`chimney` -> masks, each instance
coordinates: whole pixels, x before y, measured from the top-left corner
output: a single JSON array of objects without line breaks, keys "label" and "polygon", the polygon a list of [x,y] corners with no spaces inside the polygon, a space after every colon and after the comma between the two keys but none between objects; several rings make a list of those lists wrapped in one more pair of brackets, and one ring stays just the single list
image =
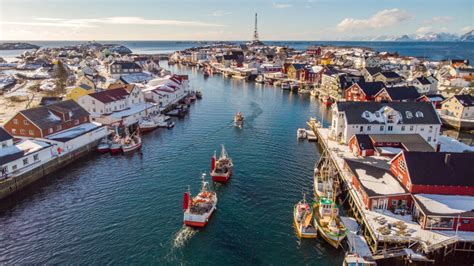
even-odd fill
[{"label": "chimney", "polygon": [[451,155],[452,154],[449,153],[445,154],[445,164],[448,165],[450,164],[451,156]]}]

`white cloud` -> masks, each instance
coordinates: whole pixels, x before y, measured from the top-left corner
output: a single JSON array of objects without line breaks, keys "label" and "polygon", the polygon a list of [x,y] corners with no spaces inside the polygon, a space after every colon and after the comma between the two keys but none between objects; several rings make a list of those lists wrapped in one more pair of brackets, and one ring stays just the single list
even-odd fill
[{"label": "white cloud", "polygon": [[273,8],[279,9],[283,9],[292,7],[293,5],[285,3],[273,3]]},{"label": "white cloud", "polygon": [[346,31],[356,29],[379,28],[383,28],[393,26],[409,20],[413,19],[414,17],[406,11],[395,8],[396,9],[389,9],[381,10],[371,17],[367,19],[362,19],[346,18],[340,22],[337,26],[337,30],[342,31]]},{"label": "white cloud", "polygon": [[418,33],[425,33],[430,32],[432,31],[432,27],[428,26],[423,26],[419,28],[415,31]]},{"label": "white cloud", "polygon": [[80,28],[92,28],[97,27],[101,24],[122,25],[156,25],[179,26],[215,27],[221,27],[225,25],[208,23],[197,21],[168,20],[151,19],[147,19],[140,17],[103,17],[105,18],[79,19],[48,18],[37,18],[30,22],[22,22],[10,21],[0,22],[0,24],[13,25],[39,26],[48,27]]},{"label": "white cloud", "polygon": [[440,23],[445,23],[449,22],[453,20],[453,17],[447,16],[436,16],[431,19],[424,22],[427,24]]},{"label": "white cloud", "polygon": [[211,15],[216,17],[220,17],[230,15],[232,14],[232,12],[223,10],[217,10],[213,12],[212,11]]}]

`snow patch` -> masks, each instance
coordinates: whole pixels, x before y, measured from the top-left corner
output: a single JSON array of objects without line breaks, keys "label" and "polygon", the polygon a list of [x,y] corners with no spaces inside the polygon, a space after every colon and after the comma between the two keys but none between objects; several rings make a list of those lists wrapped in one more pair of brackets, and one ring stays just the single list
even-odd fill
[{"label": "snow patch", "polygon": [[461,213],[474,210],[474,196],[447,195],[427,194],[417,194],[413,196],[415,196],[429,211],[433,213],[454,214]]},{"label": "snow patch", "polygon": [[396,179],[391,175],[385,172],[382,177],[377,178],[368,174],[365,169],[356,169],[356,172],[359,177],[359,179],[363,186],[373,191],[378,194],[385,195],[397,194],[402,193],[407,193],[404,189]]}]

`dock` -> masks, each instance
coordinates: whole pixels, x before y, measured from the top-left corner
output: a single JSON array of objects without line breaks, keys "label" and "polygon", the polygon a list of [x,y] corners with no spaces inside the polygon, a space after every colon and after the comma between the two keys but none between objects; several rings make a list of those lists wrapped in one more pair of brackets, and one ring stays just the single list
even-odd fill
[{"label": "dock", "polygon": [[[350,151],[348,146],[341,144],[330,137],[330,129],[317,126],[316,123],[307,123],[318,139],[318,143],[322,149],[326,151],[330,160],[336,168],[338,173],[337,178],[348,198],[347,202],[350,214],[359,225],[359,235],[365,239],[366,245],[369,249],[374,259],[380,259],[405,256],[422,259],[425,256],[431,258],[435,257],[439,258],[443,258],[456,251],[474,253],[474,232],[459,232],[435,230],[425,230],[416,222],[412,221],[411,215],[401,216],[386,210],[369,210],[365,208],[362,201],[362,197],[352,184],[352,177],[349,172],[344,167],[344,159],[356,159],[357,157]],[[397,228],[392,228],[388,233],[382,234],[380,229],[388,224],[396,224],[401,222],[406,228],[407,234],[402,235],[398,234]],[[375,163],[379,160],[367,156],[365,160]],[[362,246],[362,250],[367,251]]]}]

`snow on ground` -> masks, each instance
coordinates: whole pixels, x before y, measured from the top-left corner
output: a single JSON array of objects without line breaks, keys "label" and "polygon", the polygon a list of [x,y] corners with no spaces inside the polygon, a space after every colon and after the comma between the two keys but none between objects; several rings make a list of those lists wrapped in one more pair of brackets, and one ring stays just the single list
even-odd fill
[{"label": "snow on ground", "polygon": [[54,79],[47,79],[43,81],[42,80],[40,87],[41,90],[46,91],[54,91],[56,87],[56,80]]},{"label": "snow on ground", "polygon": [[424,194],[416,194],[415,196],[430,212],[435,213],[457,214],[460,213],[474,210],[474,196],[466,196],[454,195],[456,196],[448,195]]},{"label": "snow on ground", "polygon": [[349,230],[349,233],[347,237],[349,242],[349,245],[353,251],[357,252],[358,255],[367,258],[367,257],[371,258],[372,254],[370,249],[365,239],[362,235],[358,235],[357,233],[359,228],[359,226],[357,222],[354,218],[341,216],[342,217],[340,217],[344,224]]},{"label": "snow on ground", "polygon": [[467,145],[447,136],[440,135],[438,138],[439,142],[440,146],[441,144],[440,151],[443,152],[463,152],[467,151],[474,152],[474,147]]}]

